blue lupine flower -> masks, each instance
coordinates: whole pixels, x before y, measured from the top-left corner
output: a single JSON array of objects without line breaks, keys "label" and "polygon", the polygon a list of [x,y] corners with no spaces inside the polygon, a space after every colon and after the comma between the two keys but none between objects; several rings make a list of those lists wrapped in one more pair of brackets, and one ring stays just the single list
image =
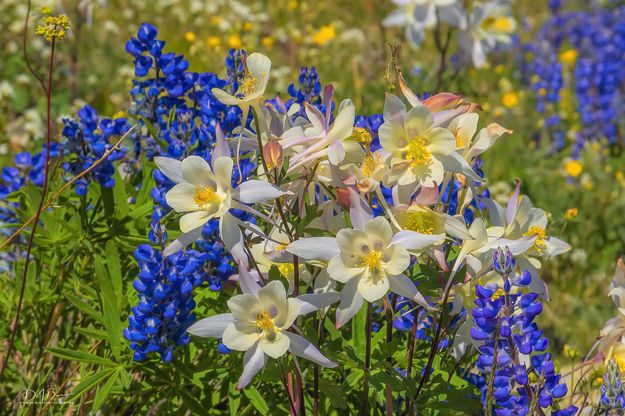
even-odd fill
[{"label": "blue lupine flower", "polygon": [[[39,187],[43,186],[45,170],[46,149],[34,155],[28,152],[17,153],[14,157],[14,166],[3,167],[0,173],[0,235],[7,237],[13,233],[16,227],[11,225],[18,223],[17,212],[19,205],[17,202],[9,202],[9,195],[13,193],[17,192],[30,182]],[[12,270],[13,263],[19,258],[20,254],[19,246],[25,243],[23,236],[19,236],[12,244],[13,250],[9,249],[0,252],[0,273],[8,272]],[[59,149],[58,143],[54,142],[50,146],[50,159],[58,157]]]},{"label": "blue lupine flower", "polygon": [[[521,289],[526,287],[531,281],[531,275],[526,272],[511,279],[511,274],[516,265],[516,261],[508,251],[499,249],[494,254],[493,269],[503,277],[503,288],[495,284],[486,286],[477,285],[476,290],[477,299],[472,313],[475,325],[471,330],[471,337],[482,344],[478,349],[476,366],[485,382],[479,382],[484,407],[492,399],[494,415],[526,415],[535,414],[536,409],[530,408],[534,402],[542,408],[549,408],[557,400],[565,396],[567,392],[566,384],[561,382],[561,376],[555,372],[550,353],[546,352],[549,343],[533,320],[542,312],[542,305],[536,293],[528,293],[522,294]],[[572,406],[565,409],[551,412],[555,415],[573,415],[578,409]],[[529,367],[520,358],[520,354],[529,357]],[[534,376],[535,382],[530,382],[530,375]],[[493,372],[494,365],[494,379],[490,380],[490,376]],[[512,292],[513,286],[519,290]]]},{"label": "blue lupine flower", "polygon": [[[300,104],[307,102],[312,105],[316,105],[321,104],[321,99],[320,95],[321,91],[321,85],[318,74],[315,67],[302,67],[300,70],[300,74],[298,78],[298,87],[294,83],[290,84],[287,90],[289,94],[293,97],[290,101]],[[287,100],[287,106],[291,105]]]},{"label": "blue lupine flower", "polygon": [[[111,138],[125,134],[129,127],[126,118],[111,119],[107,118],[99,119],[97,112],[91,106],[87,105],[77,112],[78,120],[63,119],[64,127],[62,132],[63,140],[63,150],[67,157],[62,164],[63,169],[72,177],[77,175],[89,167],[105,153],[112,144]],[[126,150],[122,148],[113,151],[106,160],[101,163],[89,173],[76,181],[76,193],[81,196],[86,195],[89,184],[94,180],[106,188],[113,188],[114,182],[115,167],[113,162],[123,158]]]},{"label": "blue lupine flower", "polygon": [[135,351],[134,359],[138,361],[144,360],[151,353],[159,353],[162,360],[169,363],[172,359],[175,347],[189,344],[190,338],[185,330],[196,320],[193,312],[195,305],[192,293],[193,287],[203,283],[205,255],[193,250],[184,251],[165,258],[159,252],[148,245],[141,245],[135,252],[135,258],[139,264],[140,271],[137,279],[132,284],[138,294],[139,303],[133,307],[128,326],[124,331],[124,335],[131,343],[131,348]]}]

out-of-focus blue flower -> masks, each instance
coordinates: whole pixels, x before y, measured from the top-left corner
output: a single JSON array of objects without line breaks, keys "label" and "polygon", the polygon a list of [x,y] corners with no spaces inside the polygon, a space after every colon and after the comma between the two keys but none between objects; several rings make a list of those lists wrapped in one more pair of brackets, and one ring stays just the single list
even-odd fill
[{"label": "out-of-focus blue flower", "polygon": [[613,414],[620,414],[625,411],[625,391],[622,384],[621,375],[618,364],[614,359],[610,359],[608,363],[606,371],[603,377],[603,384],[601,388],[601,396],[599,406],[600,409],[607,414],[612,414],[611,411],[619,411]]},{"label": "out-of-focus blue flower", "polygon": [[[574,11],[561,11],[562,1],[550,0],[549,5],[553,15],[539,30],[533,43],[524,45],[525,59],[521,67],[524,79],[529,84],[536,97],[536,110],[545,115],[545,127],[543,131],[548,137],[554,150],[561,150],[566,146],[565,133],[566,126],[560,118],[563,109],[574,106],[581,126],[572,146],[573,157],[577,157],[586,142],[604,139],[613,144],[619,139],[621,121],[625,113],[625,6],[602,5],[598,2],[588,2],[588,10]],[[572,73],[570,77],[564,74]]]},{"label": "out-of-focus blue flower", "polygon": [[[127,119],[123,118],[112,119],[108,118],[99,119],[97,112],[91,106],[87,105],[77,112],[78,120],[63,119],[64,127],[62,132],[63,140],[62,146],[65,158],[62,166],[67,174],[72,177],[77,175],[89,167],[105,153],[113,144],[111,139],[125,134],[129,127]],[[89,173],[75,182],[76,193],[81,196],[86,195],[89,184],[95,180],[102,186],[106,188],[112,188],[115,183],[114,179],[115,169],[114,162],[123,158],[126,150],[122,148],[115,150],[101,163]]]}]

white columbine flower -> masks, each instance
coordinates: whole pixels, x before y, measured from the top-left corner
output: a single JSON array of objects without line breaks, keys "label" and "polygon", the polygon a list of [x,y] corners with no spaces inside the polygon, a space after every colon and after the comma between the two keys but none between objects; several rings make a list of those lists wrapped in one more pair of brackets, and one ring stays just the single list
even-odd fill
[{"label": "white columbine flower", "polygon": [[246,120],[250,106],[254,107],[259,115],[262,101],[262,96],[267,86],[270,75],[271,61],[267,56],[259,53],[252,53],[246,57],[245,72],[243,79],[239,81],[239,90],[233,95],[219,88],[213,88],[211,91],[216,98],[225,105],[237,105],[243,110],[242,120]]},{"label": "white columbine flower", "polygon": [[154,161],[164,175],[176,183],[174,187],[166,193],[166,201],[176,212],[184,213],[180,220],[180,228],[183,234],[165,249],[163,254],[166,256],[174,253],[189,245],[199,238],[203,227],[208,221],[214,218],[220,218],[220,231],[222,239],[226,245],[230,249],[240,241],[240,231],[235,218],[227,212],[232,208],[254,211],[246,205],[268,200],[282,196],[286,193],[266,182],[258,180],[248,180],[233,189],[231,184],[233,164],[232,158],[226,156],[218,155],[219,149],[213,153],[212,166],[205,160],[198,156],[190,156],[181,161],[164,157],[155,157]]},{"label": "white columbine flower", "polygon": [[400,185],[409,185],[429,187],[440,185],[443,181],[445,171],[460,172],[474,180],[480,181],[480,178],[476,175],[468,164],[456,151],[456,140],[450,131],[444,128],[435,126],[433,113],[426,106],[418,105],[407,112],[403,102],[395,96],[387,94],[384,109],[384,121],[379,130],[380,142],[383,148],[391,154],[391,170],[389,182],[396,182]]},{"label": "white columbine flower", "polygon": [[245,352],[243,372],[238,381],[237,390],[245,387],[258,372],[264,368],[267,355],[275,359],[280,357],[288,351],[297,356],[305,358],[325,367],[336,367],[337,364],[328,359],[311,343],[301,336],[288,330],[294,323],[297,317],[324,308],[338,300],[338,293],[334,292],[301,295],[297,298],[288,298],[284,287],[280,281],[272,281],[262,288],[248,282],[241,288],[250,288],[250,291],[230,298],[227,303],[231,313],[220,314],[200,320],[187,329],[190,334],[204,337],[221,338],[225,346],[233,350]]},{"label": "white columbine flower", "polygon": [[517,30],[517,22],[511,15],[509,5],[505,4],[499,1],[494,0],[486,3],[476,3],[470,20],[471,24],[467,32],[463,33],[461,37],[461,42],[464,48],[471,52],[471,59],[475,67],[480,68],[486,63],[486,55],[492,51],[498,45],[510,45],[512,41],[512,34]]},{"label": "white columbine flower", "polygon": [[364,218],[355,222],[353,215],[352,220],[357,229],[340,229],[335,239],[324,237],[314,237],[295,241],[287,247],[287,251],[303,258],[327,261],[327,272],[332,279],[345,284],[337,311],[336,326],[340,327],[350,320],[358,311],[365,300],[372,302],[379,300],[390,291],[410,299],[426,307],[430,307],[412,281],[404,273],[410,266],[410,250],[418,250],[434,244],[440,244],[445,237],[441,235],[427,235],[405,230],[394,234],[389,222],[383,216],[372,219]]}]

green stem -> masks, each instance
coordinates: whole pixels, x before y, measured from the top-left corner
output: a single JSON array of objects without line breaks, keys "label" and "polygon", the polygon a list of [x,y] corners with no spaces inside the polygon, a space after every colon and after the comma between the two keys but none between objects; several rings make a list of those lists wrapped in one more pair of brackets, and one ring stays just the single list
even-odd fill
[{"label": "green stem", "polygon": [[366,415],[368,410],[369,400],[369,378],[370,374],[371,354],[371,344],[372,322],[372,303],[368,301],[367,308],[367,313],[365,330],[366,334],[365,357],[365,371],[363,385],[363,401],[361,409],[361,415]]}]

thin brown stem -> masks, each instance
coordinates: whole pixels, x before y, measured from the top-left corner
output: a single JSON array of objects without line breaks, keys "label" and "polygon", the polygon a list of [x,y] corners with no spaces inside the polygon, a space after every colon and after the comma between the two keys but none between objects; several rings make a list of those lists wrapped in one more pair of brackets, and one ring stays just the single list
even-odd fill
[{"label": "thin brown stem", "polygon": [[28,32],[28,26],[30,17],[31,7],[31,0],[28,0],[27,5],[27,11],[24,24],[24,31],[22,41],[23,41],[22,50],[23,54],[23,58],[29,71],[38,82],[43,90],[45,96],[47,96],[47,89],[43,79],[35,70],[32,65],[28,56],[27,48]]},{"label": "thin brown stem", "polygon": [[363,385],[363,401],[361,409],[361,415],[366,415],[368,411],[369,399],[369,382],[371,359],[371,344],[372,322],[372,303],[368,301],[367,306],[367,311],[365,331],[366,342],[365,345],[365,371]]},{"label": "thin brown stem", "polygon": [[[384,297],[384,306],[386,314],[386,340],[387,344],[391,343],[393,339],[393,314],[394,308],[390,301],[389,303],[388,297]],[[391,416],[393,413],[393,403],[392,390],[391,386],[388,382],[385,387],[386,399],[385,407],[385,411],[387,416]],[[389,364],[392,364],[392,357],[389,357],[388,360]]]},{"label": "thin brown stem", "polygon": [[46,109],[46,118],[47,122],[46,137],[46,146],[44,172],[44,179],[42,193],[34,221],[26,252],[24,267],[22,275],[20,291],[15,319],[14,320],[6,356],[0,369],[0,381],[2,378],[3,374],[11,355],[16,335],[19,327],[19,322],[24,296],[27,276],[30,263],[32,249],[37,226],[42,211],[48,188],[49,178],[50,153],[52,130],[51,105],[52,93],[52,80],[54,64],[56,37],[52,38],[49,66],[48,71],[48,79],[46,99],[47,104]]}]

